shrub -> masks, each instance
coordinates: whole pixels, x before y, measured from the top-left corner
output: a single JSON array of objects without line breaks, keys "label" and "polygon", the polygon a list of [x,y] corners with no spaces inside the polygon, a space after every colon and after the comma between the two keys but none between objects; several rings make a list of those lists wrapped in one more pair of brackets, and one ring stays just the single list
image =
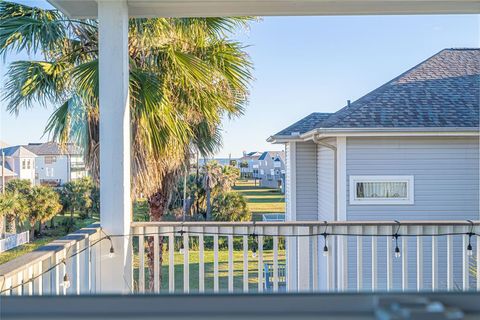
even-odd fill
[{"label": "shrub", "polygon": [[215,221],[251,221],[251,213],[247,205],[245,198],[241,195],[235,192],[223,192],[216,195],[213,200],[212,207],[212,216]]}]

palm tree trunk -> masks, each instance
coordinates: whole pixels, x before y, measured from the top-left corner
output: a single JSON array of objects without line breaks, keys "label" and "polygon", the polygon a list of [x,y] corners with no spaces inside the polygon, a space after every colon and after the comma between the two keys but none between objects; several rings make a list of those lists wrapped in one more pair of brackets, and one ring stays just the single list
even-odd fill
[{"label": "palm tree trunk", "polygon": [[7,233],[11,233],[15,234],[16,232],[16,225],[17,223],[16,218],[13,214],[9,214],[8,216],[7,214],[7,222],[6,229]]},{"label": "palm tree trunk", "polygon": [[206,212],[206,220],[211,220],[211,191],[209,186],[207,184],[206,193],[206,207],[207,205]]},{"label": "palm tree trunk", "polygon": [[[150,221],[156,222],[161,221],[168,209],[171,199],[174,186],[178,176],[176,172],[170,172],[163,178],[162,185],[159,190],[148,198]],[[154,271],[155,258],[154,241],[154,237],[159,235],[155,235],[151,236],[147,236],[147,253],[149,281],[149,290],[154,291],[154,280],[155,276]],[[159,246],[157,255],[159,260],[159,275],[160,287],[162,282],[163,245],[164,241],[163,236],[159,236]],[[168,263],[174,263],[173,261]]]},{"label": "palm tree trunk", "polygon": [[30,241],[34,240],[35,232],[35,226],[33,223],[33,227],[30,228],[30,232],[29,239]]}]

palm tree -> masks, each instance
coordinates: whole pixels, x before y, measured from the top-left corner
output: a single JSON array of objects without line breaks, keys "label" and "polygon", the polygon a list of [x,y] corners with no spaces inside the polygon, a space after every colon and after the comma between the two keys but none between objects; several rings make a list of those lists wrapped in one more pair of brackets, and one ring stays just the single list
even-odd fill
[{"label": "palm tree", "polygon": [[[251,64],[241,44],[227,38],[237,27],[246,27],[251,18],[236,18],[177,18],[131,19],[129,32],[131,117],[132,137],[132,197],[142,194],[147,195],[150,208],[150,221],[160,221],[168,207],[172,192],[184,165],[188,161],[191,148],[198,148],[202,154],[211,154],[220,144],[220,124],[223,117],[233,117],[241,114],[248,95],[248,85],[251,78]],[[58,106],[48,122],[46,129],[53,139],[63,143],[72,141],[84,147],[87,162],[95,179],[99,177],[98,68],[98,33],[96,20],[69,19],[56,10],[47,10],[4,1],[0,5],[0,55],[21,51],[41,57],[38,61],[15,61],[9,67],[4,95],[8,102],[7,109],[14,113],[32,107],[34,102]],[[153,272],[153,250],[150,244],[149,265]]]},{"label": "palm tree", "polygon": [[204,165],[204,171],[203,186],[205,190],[206,196],[206,220],[211,220],[212,216],[211,215],[212,208],[211,203],[212,191],[218,184],[221,179],[222,169],[218,162],[214,161],[210,161]]}]

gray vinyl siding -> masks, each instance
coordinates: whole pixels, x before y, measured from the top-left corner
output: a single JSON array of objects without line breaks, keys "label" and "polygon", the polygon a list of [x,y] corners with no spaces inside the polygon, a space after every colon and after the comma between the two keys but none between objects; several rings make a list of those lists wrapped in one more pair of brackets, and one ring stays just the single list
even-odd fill
[{"label": "gray vinyl siding", "polygon": [[287,143],[285,146],[285,165],[286,169],[285,186],[285,195],[286,221],[290,221],[293,220],[293,209],[291,204],[292,202],[291,195],[293,194],[291,193],[292,187],[292,178],[291,180],[292,172],[292,164],[291,159],[292,147],[292,143]]},{"label": "gray vinyl siding", "polygon": [[[478,138],[461,137],[457,138],[444,137],[422,138],[417,137],[407,138],[378,138],[347,138],[347,164],[346,162],[347,178],[346,184],[347,188],[347,220],[426,220],[479,219],[479,143]],[[349,177],[352,175],[414,175],[414,205],[349,205]]]},{"label": "gray vinyl siding", "polygon": [[[330,221],[334,220],[334,170],[335,166],[334,161],[334,151],[324,146],[318,145],[317,148],[317,170],[318,192],[318,220],[323,221]],[[323,142],[333,145],[337,144],[335,139],[327,139]]]},{"label": "gray vinyl siding", "polygon": [[318,203],[317,180],[317,163],[316,158],[317,148],[315,143],[311,142],[304,142],[298,143],[297,141],[296,146],[296,221],[318,220]]},{"label": "gray vinyl siding", "polygon": [[[439,137],[425,138],[347,138],[347,197],[347,220],[462,220],[479,218],[479,138],[460,137],[456,138]],[[349,175],[414,175],[414,205],[349,205]],[[386,242],[391,241],[386,237],[378,240],[378,273],[379,289],[386,289]],[[416,238],[408,238],[408,259],[409,289],[414,290],[416,285]],[[439,288],[446,289],[446,239],[442,236],[438,241],[438,260]],[[454,236],[454,283],[460,287],[462,274],[461,266],[463,246],[461,236]],[[364,289],[369,290],[371,281],[371,265],[370,238],[364,238],[363,245]],[[428,236],[424,241],[424,284],[426,289],[431,288],[431,240]],[[356,283],[356,238],[349,238],[349,286],[352,290]],[[401,259],[393,259],[393,284],[395,289],[401,289]]]}]

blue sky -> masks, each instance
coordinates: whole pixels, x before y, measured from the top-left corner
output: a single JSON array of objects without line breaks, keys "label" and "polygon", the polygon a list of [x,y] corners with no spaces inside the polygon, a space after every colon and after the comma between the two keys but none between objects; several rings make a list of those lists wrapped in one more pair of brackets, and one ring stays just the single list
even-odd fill
[{"label": "blue sky", "polygon": [[[239,157],[243,150],[279,150],[284,146],[267,144],[266,138],[312,112],[333,112],[344,106],[348,99],[353,101],[444,48],[461,47],[479,47],[479,15],[446,15],[442,16],[372,16],[350,17],[268,17],[252,24],[250,30],[241,32],[237,37],[248,46],[247,50],[253,60],[255,68],[249,104],[243,117],[224,121],[224,146],[217,156],[224,157]],[[1,102],[0,139],[13,145],[42,140],[43,129],[53,107],[46,109],[39,107],[23,112],[17,117],[5,113],[5,102]],[[4,76],[9,60],[0,63],[0,72]]]}]

